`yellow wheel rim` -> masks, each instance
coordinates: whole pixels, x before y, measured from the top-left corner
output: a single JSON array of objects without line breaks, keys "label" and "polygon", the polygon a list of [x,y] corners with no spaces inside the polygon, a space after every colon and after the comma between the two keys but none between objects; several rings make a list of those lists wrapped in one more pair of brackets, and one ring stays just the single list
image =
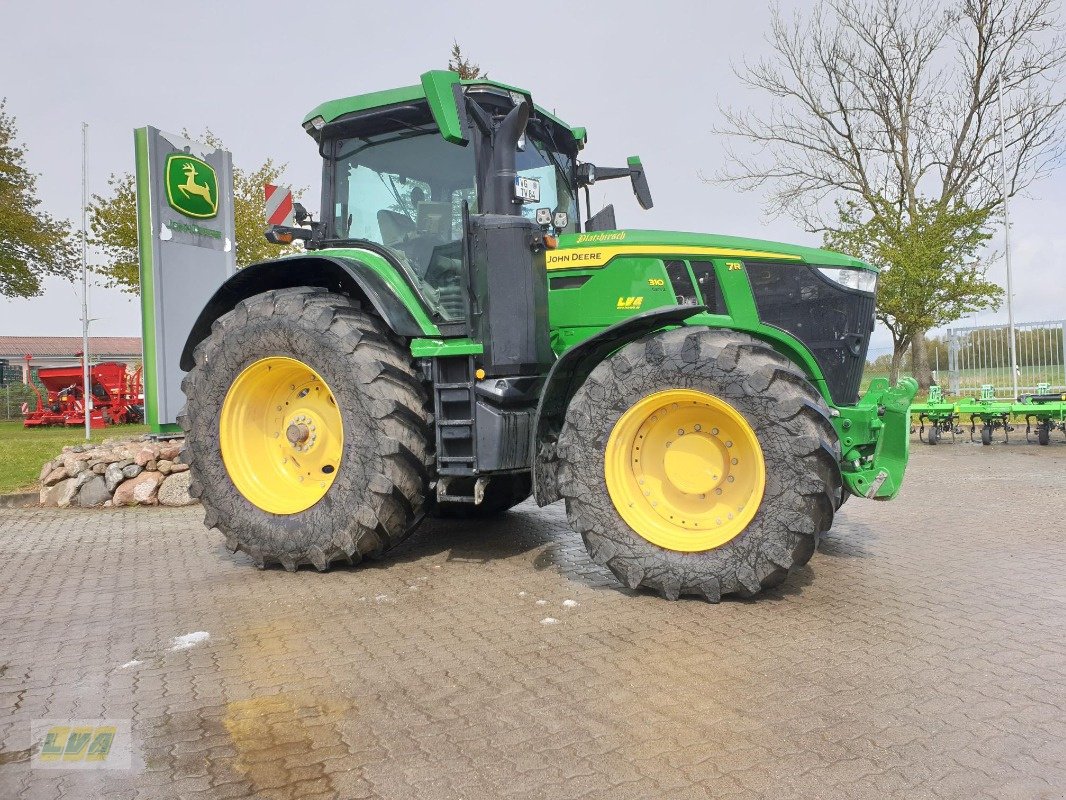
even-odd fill
[{"label": "yellow wheel rim", "polygon": [[310,508],[325,496],[337,475],[343,448],[343,424],[334,395],[327,384],[315,370],[300,361],[286,357],[268,357],[255,362],[243,370],[232,383],[223,402],[220,419],[220,440],[222,459],[231,481],[247,500],[266,512],[277,514],[294,514]]},{"label": "yellow wheel rim", "polygon": [[682,552],[699,552],[719,547],[743,532],[758,510],[765,487],[765,462],[756,434],[742,415],[724,400],[704,392],[687,389],[676,389],[655,393],[639,401],[622,415],[611,432],[605,454],[605,480],[611,500],[624,521],[641,537],[661,547]]}]

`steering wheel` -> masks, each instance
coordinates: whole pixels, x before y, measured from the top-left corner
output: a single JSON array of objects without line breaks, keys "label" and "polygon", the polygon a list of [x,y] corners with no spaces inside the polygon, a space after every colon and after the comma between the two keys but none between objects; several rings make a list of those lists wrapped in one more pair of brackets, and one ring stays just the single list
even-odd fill
[{"label": "steering wheel", "polygon": [[434,247],[430,259],[424,279],[430,285],[438,288],[444,284],[454,282],[449,280],[450,274],[458,275],[461,269],[462,249],[462,241],[459,240],[440,244]]}]

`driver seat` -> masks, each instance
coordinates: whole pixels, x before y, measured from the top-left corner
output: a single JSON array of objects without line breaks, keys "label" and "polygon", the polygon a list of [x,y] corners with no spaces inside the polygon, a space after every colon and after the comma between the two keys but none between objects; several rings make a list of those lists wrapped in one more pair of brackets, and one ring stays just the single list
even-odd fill
[{"label": "driver seat", "polygon": [[394,246],[403,242],[406,236],[415,231],[415,223],[406,214],[384,209],[377,211],[377,219],[382,238],[382,243],[388,246]]}]

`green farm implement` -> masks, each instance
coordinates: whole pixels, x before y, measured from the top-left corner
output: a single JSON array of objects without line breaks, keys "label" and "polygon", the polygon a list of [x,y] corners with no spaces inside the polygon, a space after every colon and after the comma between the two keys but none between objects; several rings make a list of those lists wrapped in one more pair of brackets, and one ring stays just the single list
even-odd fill
[{"label": "green farm implement", "polygon": [[201,312],[182,354],[187,404],[182,416],[194,495],[204,503],[206,523],[256,562],[318,568],[380,557],[401,542],[426,517],[472,519],[499,514],[532,496],[540,506],[564,499],[570,524],[582,536],[592,560],[610,569],[628,587],[648,586],[666,597],[751,595],[782,582],[790,570],[807,562],[847,495],[889,500],[899,492],[907,462],[913,381],[875,382],[861,398],[859,388],[873,324],[877,269],[854,258],[825,250],[719,235],[618,229],[612,205],[592,214],[588,187],[601,180],[628,179],[642,208],[653,203],[640,158],[611,169],[582,159],[587,133],[534,104],[528,90],[434,70],[417,85],[325,102],[307,115],[303,125],[323,158],[321,220],[296,207],[296,225],[268,229],[272,242],[303,241],[306,252],[247,266],[224,284]]},{"label": "green farm implement", "polygon": [[959,425],[960,415],[960,404],[945,402],[940,386],[935,385],[930,388],[928,402],[920,404],[912,404],[910,413],[918,415],[919,425],[918,431],[920,440],[931,445],[937,445],[944,434],[950,434],[954,443],[956,435],[963,432]]},{"label": "green farm implement", "polygon": [[1003,431],[1004,441],[1009,441],[1009,434],[1016,429],[1016,420],[1024,416],[1026,427],[1026,441],[1030,442],[1034,429],[1038,445],[1049,445],[1053,431],[1062,431],[1066,436],[1066,393],[1051,393],[1049,384],[1040,384],[1035,394],[1019,396],[1015,402],[996,399],[993,385],[983,385],[980,398],[965,398],[953,401],[945,399],[939,386],[931,387],[928,401],[911,405],[911,413],[917,415],[919,423],[918,431],[920,440],[932,445],[937,444],[945,433],[950,433],[954,442],[956,434],[963,433],[962,421],[969,421],[970,441],[974,441],[979,429],[982,444],[991,445],[995,431]]}]

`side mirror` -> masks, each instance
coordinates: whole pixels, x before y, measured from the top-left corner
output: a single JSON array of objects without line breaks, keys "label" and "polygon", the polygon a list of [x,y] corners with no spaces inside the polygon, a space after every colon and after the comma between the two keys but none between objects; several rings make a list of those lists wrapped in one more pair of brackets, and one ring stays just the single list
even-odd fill
[{"label": "side mirror", "polygon": [[643,209],[650,209],[653,205],[651,194],[643,168],[639,157],[633,156],[627,159],[628,166],[624,168],[612,168],[598,167],[592,164],[584,163],[577,166],[577,182],[580,187],[587,187],[593,184],[598,180],[603,180],[629,177],[638,202]]},{"label": "side mirror", "polygon": [[633,190],[640,206],[646,210],[653,207],[653,202],[646,176],[639,157],[633,156],[626,159],[630,169],[630,174]]}]

